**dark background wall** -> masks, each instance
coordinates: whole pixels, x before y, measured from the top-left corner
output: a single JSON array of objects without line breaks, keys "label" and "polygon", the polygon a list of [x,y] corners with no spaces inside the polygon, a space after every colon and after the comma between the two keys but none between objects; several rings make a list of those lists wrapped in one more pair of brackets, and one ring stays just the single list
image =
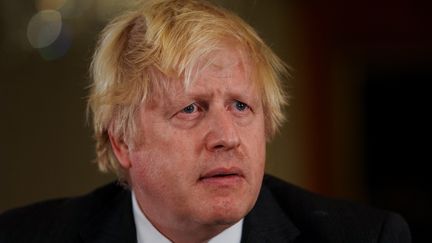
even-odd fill
[{"label": "dark background wall", "polygon": [[[424,241],[431,214],[431,192],[429,188],[430,179],[426,165],[432,160],[429,151],[431,134],[429,112],[432,65],[431,4],[424,1],[395,0],[373,1],[266,1],[262,0],[214,1],[235,11],[254,27],[273,49],[293,68],[292,77],[286,84],[292,97],[287,111],[288,121],[281,132],[269,146],[267,170],[271,173],[321,194],[357,201],[401,213],[410,224],[415,242]],[[0,115],[0,211],[45,199],[82,194],[114,178],[110,175],[100,174],[93,163],[94,149],[90,128],[86,123],[85,110],[88,81],[88,67],[98,33],[110,18],[135,1],[89,0],[54,0],[14,1],[0,0],[0,102],[2,109]],[[44,25],[39,26],[34,16],[40,11],[50,9],[44,16],[52,24],[44,33]],[[56,40],[48,46],[37,48],[37,44],[48,40]],[[61,16],[61,29],[56,21],[56,17]],[[56,29],[61,31],[56,39]]]}]

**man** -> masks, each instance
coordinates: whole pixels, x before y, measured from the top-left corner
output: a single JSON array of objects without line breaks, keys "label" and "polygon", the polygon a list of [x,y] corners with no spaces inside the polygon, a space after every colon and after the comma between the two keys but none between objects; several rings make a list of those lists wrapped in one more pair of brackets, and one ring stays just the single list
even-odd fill
[{"label": "man", "polygon": [[265,144],[277,130],[283,119],[282,110],[285,100],[280,78],[285,72],[285,66],[249,26],[232,13],[198,0],[160,0],[148,2],[136,10],[122,15],[110,23],[103,32],[92,63],[93,85],[88,103],[93,115],[98,164],[102,170],[116,172],[122,185],[112,184],[83,197],[50,201],[11,211],[0,217],[0,242],[235,242],[410,242],[409,231],[404,221],[395,214],[322,198],[269,176],[264,176]]}]

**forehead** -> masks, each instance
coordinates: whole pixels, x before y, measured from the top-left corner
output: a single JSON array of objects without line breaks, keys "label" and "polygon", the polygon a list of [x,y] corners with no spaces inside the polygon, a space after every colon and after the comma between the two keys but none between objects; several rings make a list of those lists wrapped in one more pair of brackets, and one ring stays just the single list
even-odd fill
[{"label": "forehead", "polygon": [[[201,71],[206,71],[218,73],[222,71],[226,72],[229,71],[234,71],[240,69],[245,69],[250,66],[249,61],[244,52],[240,49],[233,47],[229,47],[225,46],[224,48],[221,48],[211,52],[208,56],[205,57],[199,62],[198,67]],[[241,71],[247,71],[243,70]]]},{"label": "forehead", "polygon": [[190,77],[186,76],[183,80],[183,84],[179,81],[181,86],[182,84],[185,91],[187,91],[201,87],[204,88],[217,85],[218,84],[224,84],[226,88],[234,88],[234,86],[253,86],[254,82],[254,77],[253,77],[251,61],[246,52],[242,46],[227,42],[222,45],[203,57],[199,59],[192,71]]},{"label": "forehead", "polygon": [[254,101],[256,103],[262,101],[261,89],[258,87],[253,62],[244,48],[235,43],[225,42],[215,48],[207,54],[197,59],[195,63],[188,72],[184,71],[184,76],[177,78],[170,78],[161,73],[153,77],[151,95],[145,103],[148,108],[155,108],[161,106],[175,106],[176,103],[191,102],[191,99],[203,99],[223,94],[227,98],[234,99],[243,98]]}]

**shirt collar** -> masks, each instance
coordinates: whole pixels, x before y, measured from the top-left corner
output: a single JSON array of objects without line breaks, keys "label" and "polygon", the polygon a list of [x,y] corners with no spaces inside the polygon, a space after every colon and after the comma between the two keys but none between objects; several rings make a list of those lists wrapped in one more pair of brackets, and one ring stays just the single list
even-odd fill
[{"label": "shirt collar", "polygon": [[[134,192],[132,190],[132,204],[134,220],[136,228],[137,239],[137,243],[151,243],[155,242],[160,243],[170,243],[172,242],[159,232],[150,222],[142,212],[137,202]],[[223,243],[227,242],[240,243],[241,239],[242,230],[243,224],[243,218],[240,221],[228,228],[223,231],[211,239],[210,239],[208,243]]]}]

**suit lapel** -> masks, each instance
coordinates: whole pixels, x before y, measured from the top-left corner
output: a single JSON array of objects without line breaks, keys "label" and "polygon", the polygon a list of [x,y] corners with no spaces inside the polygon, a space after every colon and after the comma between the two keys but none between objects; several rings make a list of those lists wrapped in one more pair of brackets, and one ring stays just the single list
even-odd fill
[{"label": "suit lapel", "polygon": [[131,195],[130,191],[125,189],[121,188],[121,192],[111,199],[107,198],[106,201],[100,203],[102,208],[96,212],[93,212],[94,215],[83,227],[80,234],[83,242],[102,243],[113,243],[115,242],[136,243],[136,233],[132,210]]},{"label": "suit lapel", "polygon": [[[114,196],[110,193],[99,200],[99,204],[94,212],[89,213],[93,216],[84,224],[80,233],[83,242],[102,243],[126,242],[137,243],[136,232],[133,216],[131,197],[130,191],[122,188],[116,188],[116,192]],[[263,185],[260,194],[254,207],[246,217],[244,222],[241,243],[257,243],[270,242],[275,243],[282,242],[286,243],[293,242],[301,232],[298,229],[280,207],[270,191]]]},{"label": "suit lapel", "polygon": [[275,243],[282,242],[286,243],[289,242],[293,242],[300,233],[298,229],[279,206],[269,190],[264,185],[262,188],[256,204],[249,214],[245,218],[243,229],[241,243],[257,243],[270,242]]}]

